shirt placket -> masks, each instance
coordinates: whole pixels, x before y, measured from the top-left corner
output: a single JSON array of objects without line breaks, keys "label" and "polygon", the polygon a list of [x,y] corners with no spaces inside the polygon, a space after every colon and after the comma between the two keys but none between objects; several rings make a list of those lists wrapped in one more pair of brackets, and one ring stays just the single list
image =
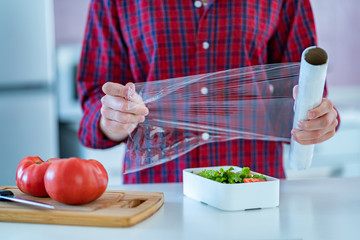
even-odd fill
[{"label": "shirt placket", "polygon": [[211,41],[210,37],[209,30],[213,26],[209,26],[209,22],[207,16],[209,9],[213,3],[213,1],[211,1],[207,4],[205,5],[202,1],[198,0],[194,0],[194,7],[196,8],[199,18],[199,23],[198,21],[196,40],[195,44],[196,46],[196,58],[197,70],[197,74],[207,73],[209,68],[210,67],[206,65],[208,61],[209,52],[211,51]]},{"label": "shirt placket", "polygon": [[[209,72],[211,68],[208,64],[210,59],[211,43],[209,28],[210,28],[209,23],[207,16],[209,9],[214,0],[209,1],[205,4],[199,0],[194,0],[194,6],[198,12],[199,20],[197,28],[196,43],[196,68],[197,74],[201,74]],[[213,101],[211,92],[209,92],[211,89],[207,81],[199,81],[194,89],[194,90],[198,91],[200,104],[206,102]],[[204,107],[206,106],[201,106],[197,116],[197,121],[199,125],[209,125],[212,120],[208,112]],[[202,143],[206,142],[211,141],[211,133],[205,130],[206,131],[199,132],[199,142]]]}]

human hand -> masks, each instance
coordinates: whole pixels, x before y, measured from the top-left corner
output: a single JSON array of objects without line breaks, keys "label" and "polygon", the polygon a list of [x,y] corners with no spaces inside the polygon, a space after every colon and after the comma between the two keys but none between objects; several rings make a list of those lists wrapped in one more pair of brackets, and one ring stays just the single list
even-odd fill
[{"label": "human hand", "polygon": [[142,99],[135,91],[135,85],[132,83],[128,83],[124,86],[120,84],[111,82],[108,82],[103,85],[102,89],[105,94],[101,100],[102,105],[101,109],[100,126],[101,131],[110,139],[114,141],[120,141],[125,139],[136,127],[140,123],[145,121],[145,116],[147,116],[149,112]]},{"label": "human hand", "polygon": [[[291,133],[293,136],[294,140],[303,145],[307,145],[319,143],[323,142],[329,139],[334,136],[336,128],[338,124],[337,116],[337,112],[333,106],[333,104],[328,98],[323,98],[321,104],[317,107],[307,112],[307,120],[299,121],[297,125],[301,129],[292,129]],[[297,95],[298,85],[293,88],[293,96],[295,100]]]}]

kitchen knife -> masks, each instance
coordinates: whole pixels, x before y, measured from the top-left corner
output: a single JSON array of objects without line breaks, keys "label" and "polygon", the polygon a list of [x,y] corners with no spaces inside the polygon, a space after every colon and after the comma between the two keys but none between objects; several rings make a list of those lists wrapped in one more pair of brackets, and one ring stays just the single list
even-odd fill
[{"label": "kitchen knife", "polygon": [[5,200],[12,201],[24,204],[26,204],[39,207],[50,209],[55,209],[55,206],[47,204],[34,201],[32,201],[15,197],[12,191],[8,190],[0,190],[0,200]]}]

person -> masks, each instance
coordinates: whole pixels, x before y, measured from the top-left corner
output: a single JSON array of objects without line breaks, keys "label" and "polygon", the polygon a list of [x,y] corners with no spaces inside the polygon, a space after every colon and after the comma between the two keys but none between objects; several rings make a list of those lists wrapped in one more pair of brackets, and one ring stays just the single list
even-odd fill
[{"label": "person", "polygon": [[[149,111],[134,90],[134,83],[167,79],[256,65],[286,62],[299,62],[304,49],[317,43],[313,14],[309,0],[251,0],[245,1],[229,0],[225,1],[209,0],[138,1],[134,0],[91,0],[77,78],[78,89],[83,111],[83,116],[79,129],[78,136],[83,145],[92,148],[108,148],[126,141],[129,132],[133,131],[136,125],[144,121]],[[182,169],[186,168],[222,165],[249,166],[253,171],[280,178],[285,178],[282,160],[282,142],[240,139],[224,142],[204,144],[170,162],[130,174],[124,175],[124,183],[143,183],[176,182],[182,181]],[[300,144],[313,144],[322,142],[334,136],[339,120],[336,110],[329,99],[324,98],[319,106],[308,112],[308,120],[299,123],[301,130],[293,129],[291,133]],[[129,98],[129,92],[133,97]]]}]

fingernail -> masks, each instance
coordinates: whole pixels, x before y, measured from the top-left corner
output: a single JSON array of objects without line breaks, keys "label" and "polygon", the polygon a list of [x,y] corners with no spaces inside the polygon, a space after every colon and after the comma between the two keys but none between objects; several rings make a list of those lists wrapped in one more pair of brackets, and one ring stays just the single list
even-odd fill
[{"label": "fingernail", "polygon": [[312,119],[315,117],[315,113],[313,112],[309,112],[309,118]]},{"label": "fingernail", "polygon": [[297,123],[298,127],[302,129],[304,127],[304,123],[301,121],[300,121]]},{"label": "fingernail", "polygon": [[128,90],[128,98],[131,99],[133,98],[134,93],[133,89],[129,87]]}]

